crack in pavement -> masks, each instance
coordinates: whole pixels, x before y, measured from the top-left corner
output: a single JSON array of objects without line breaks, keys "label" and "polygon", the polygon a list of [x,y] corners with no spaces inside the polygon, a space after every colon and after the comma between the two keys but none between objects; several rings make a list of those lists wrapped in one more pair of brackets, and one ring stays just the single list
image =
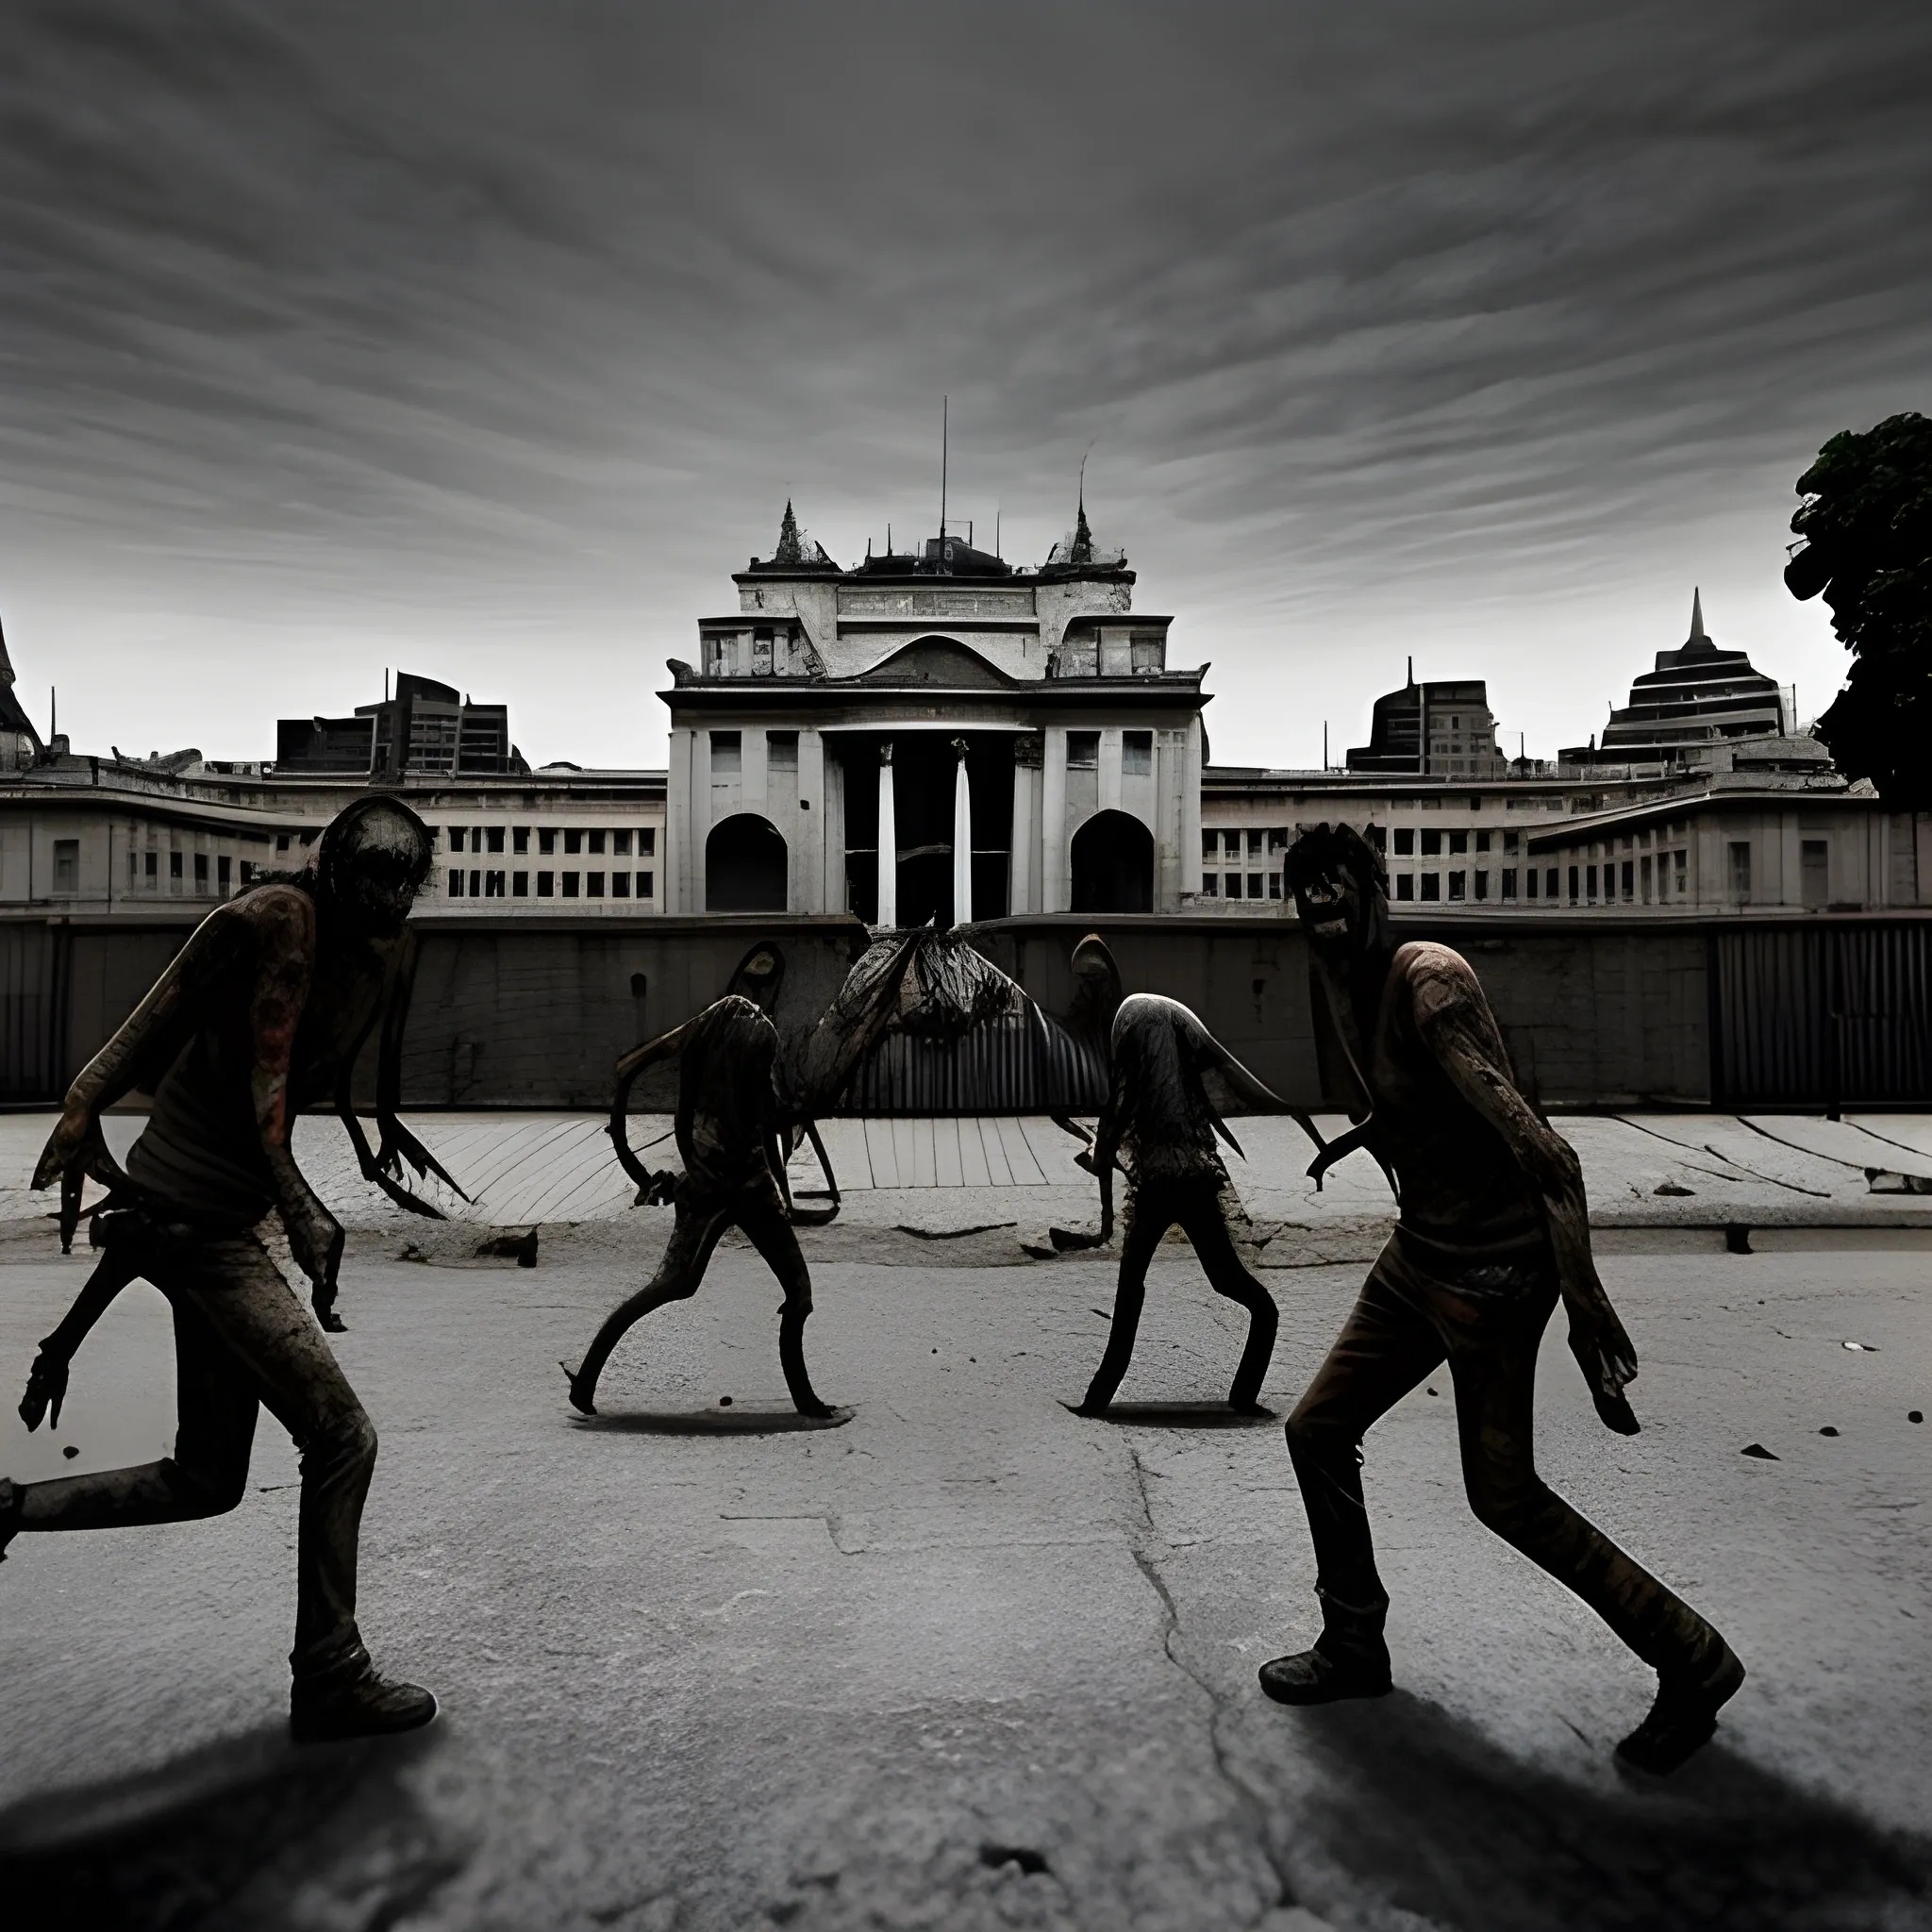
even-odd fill
[{"label": "crack in pavement", "polygon": [[1154,1524],[1147,1478],[1159,1473],[1148,1469],[1136,1446],[1128,1445],[1145,1534],[1130,1550],[1136,1565],[1160,1603],[1164,1620],[1162,1637],[1164,1655],[1208,1701],[1208,1740],[1217,1774],[1235,1798],[1238,1809],[1248,1817],[1255,1844],[1274,1881],[1277,1894],[1272,1904],[1265,1904],[1254,1924],[1259,1925],[1275,1910],[1294,1907],[1300,1903],[1268,1837],[1268,1807],[1264,1797],[1235,1769],[1221,1732],[1225,1702],[1212,1684],[1187,1661],[1175,1647],[1181,1629],[1177,1605],[1159,1569],[1159,1561],[1147,1545],[1158,1542],[1172,1550]]}]

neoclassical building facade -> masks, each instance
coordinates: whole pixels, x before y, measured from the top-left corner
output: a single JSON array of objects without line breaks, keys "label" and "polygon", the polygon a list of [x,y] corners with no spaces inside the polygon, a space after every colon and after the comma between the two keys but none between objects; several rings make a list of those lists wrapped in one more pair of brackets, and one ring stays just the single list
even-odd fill
[{"label": "neoclassical building facade", "polygon": [[1198,889],[1205,668],[1168,668],[1169,617],[1133,611],[1134,572],[1093,547],[1084,522],[1039,570],[1021,570],[950,535],[843,570],[794,535],[789,510],[777,553],[735,575],[738,609],[699,623],[697,663],[672,660],[664,877],[665,911],[855,912],[871,924],[959,923],[1030,911],[1167,912],[1191,903]]}]

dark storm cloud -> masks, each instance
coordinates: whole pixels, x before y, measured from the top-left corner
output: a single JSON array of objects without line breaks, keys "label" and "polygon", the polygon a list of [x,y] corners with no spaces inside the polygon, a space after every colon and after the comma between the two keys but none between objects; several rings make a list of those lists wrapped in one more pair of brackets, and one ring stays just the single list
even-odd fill
[{"label": "dark storm cloud", "polygon": [[1409,649],[1436,675],[1488,673],[1503,709],[1546,744],[1582,732],[1652,649],[1676,641],[1691,572],[1778,674],[1818,681],[1837,658],[1774,583],[1791,478],[1826,433],[1925,401],[1929,30],[1919,7],[836,8],[62,3],[11,9],[0,33],[0,604],[25,680],[60,676],[74,730],[261,749],[274,709],[343,707],[398,659],[511,701],[528,750],[589,759],[657,756],[651,691],[790,495],[836,556],[935,521],[937,397],[952,394],[954,508],[1035,558],[1071,520],[1073,475],[1091,441],[1090,509],[1141,570],[1142,603],[1180,613],[1184,654],[1216,658],[1218,755],[1307,758],[1326,715],[1343,738]]}]

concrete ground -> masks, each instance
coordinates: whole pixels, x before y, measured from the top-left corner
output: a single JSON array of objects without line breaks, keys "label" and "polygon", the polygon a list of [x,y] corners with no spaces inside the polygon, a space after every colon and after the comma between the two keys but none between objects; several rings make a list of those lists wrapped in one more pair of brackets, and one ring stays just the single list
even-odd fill
[{"label": "concrete ground", "polygon": [[[1461,1500],[1447,1378],[1435,1376],[1370,1435],[1366,1457],[1400,1690],[1386,1702],[1291,1713],[1258,1696],[1255,1667],[1315,1631],[1307,1538],[1277,1426],[1219,1427],[1198,1410],[1098,1424],[1069,1416],[1104,1341],[1113,1263],[1104,1252],[1029,1261],[1011,1230],[1082,1210],[1076,1187],[1022,1212],[1016,1186],[908,1208],[909,1189],[807,1239],[818,1296],[807,1344],[820,1391],[855,1413],[830,1431],[787,1427],[772,1283],[747,1247],[726,1244],[700,1298],[655,1316],[614,1358],[597,1423],[570,1412],[558,1368],[656,1258],[669,1214],[628,1209],[542,1227],[535,1270],[475,1257],[475,1232],[362,1214],[344,1273],[342,1357],[384,1440],[363,1540],[363,1626],[382,1664],[435,1687],[444,1713],[427,1733],[387,1744],[293,1751],[281,1731],[295,1521],[294,1457],[266,1420],[243,1507],[208,1524],[16,1541],[0,1573],[0,1892],[26,1924],[317,1927],[1239,1927],[1892,1928],[1932,1926],[1927,1429],[1932,1374],[1918,1200],[1850,1220],[1863,1179],[1796,1224],[1774,1224],[1775,1183],[1747,1197],[1757,1253],[1728,1255],[1711,1224],[1605,1226],[1603,1273],[1643,1357],[1635,1440],[1603,1431],[1557,1334],[1544,1352],[1539,1452],[1548,1478],[1721,1623],[1752,1672],[1712,1747],[1665,1785],[1621,1778],[1608,1751],[1647,1705],[1649,1678],[1570,1597],[1471,1521]],[[0,1427],[0,1471],[23,1479],[161,1453],[170,1432],[166,1307],[137,1287],[87,1344],[58,1439]],[[1126,1402],[1206,1402],[1224,1394],[1241,1331],[1180,1246],[1159,1256]],[[16,1191],[0,1224],[0,1381],[10,1391],[85,1273]],[[1287,1407],[1341,1320],[1362,1269],[1290,1240],[1266,1275],[1284,1317],[1266,1400]],[[1674,1116],[1685,1164],[1734,1179],[1748,1128]],[[1245,1188],[1262,1262],[1307,1203],[1262,1171]],[[0,1159],[15,1173],[45,1122],[5,1123]],[[1578,1137],[1606,1222],[1617,1174]]]}]

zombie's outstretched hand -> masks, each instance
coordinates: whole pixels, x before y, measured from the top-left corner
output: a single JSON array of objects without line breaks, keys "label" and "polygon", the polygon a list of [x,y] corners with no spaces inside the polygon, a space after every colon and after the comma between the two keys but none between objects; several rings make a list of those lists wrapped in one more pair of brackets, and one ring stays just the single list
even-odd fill
[{"label": "zombie's outstretched hand", "polygon": [[25,1391],[17,1408],[28,1432],[37,1431],[42,1420],[51,1412],[50,1428],[58,1428],[61,1408],[68,1384],[69,1364],[65,1357],[50,1354],[44,1343],[31,1367]]}]

